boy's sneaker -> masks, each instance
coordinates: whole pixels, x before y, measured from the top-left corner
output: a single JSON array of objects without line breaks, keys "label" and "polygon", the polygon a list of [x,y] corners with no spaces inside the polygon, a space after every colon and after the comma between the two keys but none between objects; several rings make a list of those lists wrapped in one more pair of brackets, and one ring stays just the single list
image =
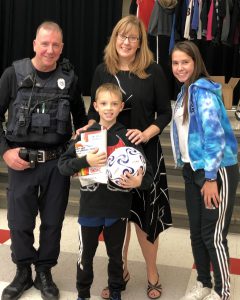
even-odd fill
[{"label": "boy's sneaker", "polygon": [[[206,287],[203,287],[203,284],[201,282],[197,281],[196,285],[192,287],[192,289],[184,296],[179,300],[205,300],[206,295],[207,296],[211,293],[211,289]],[[210,297],[209,299],[211,299]]]},{"label": "boy's sneaker", "polygon": [[203,299],[204,300],[221,300],[221,298],[213,289],[210,294]]}]

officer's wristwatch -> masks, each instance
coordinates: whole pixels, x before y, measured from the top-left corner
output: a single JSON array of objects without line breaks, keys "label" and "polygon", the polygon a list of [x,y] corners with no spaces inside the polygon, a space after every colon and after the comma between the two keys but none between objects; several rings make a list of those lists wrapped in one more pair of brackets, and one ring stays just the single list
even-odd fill
[{"label": "officer's wristwatch", "polygon": [[218,180],[216,179],[212,179],[206,178],[205,181],[210,182],[214,182]]}]

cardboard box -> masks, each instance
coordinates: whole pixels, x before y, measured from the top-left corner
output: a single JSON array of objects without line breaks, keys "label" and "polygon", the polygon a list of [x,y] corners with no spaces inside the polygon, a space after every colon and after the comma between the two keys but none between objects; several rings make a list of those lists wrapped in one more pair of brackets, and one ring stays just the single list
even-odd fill
[{"label": "cardboard box", "polygon": [[233,92],[235,87],[240,79],[240,78],[233,78],[235,77],[230,78],[229,82],[227,84],[225,81],[225,76],[211,76],[211,79],[214,81],[222,84],[223,100],[226,109],[230,110],[232,109],[233,97]]}]

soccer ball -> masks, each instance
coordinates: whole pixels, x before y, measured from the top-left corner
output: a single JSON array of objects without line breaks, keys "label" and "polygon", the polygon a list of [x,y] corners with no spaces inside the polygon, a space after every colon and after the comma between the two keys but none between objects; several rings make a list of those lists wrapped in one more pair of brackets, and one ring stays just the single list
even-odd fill
[{"label": "soccer ball", "polygon": [[143,168],[143,174],[145,173],[146,169],[146,162],[144,157],[142,153],[132,147],[120,147],[113,151],[112,154],[108,157],[107,164],[107,170],[108,178],[117,185],[120,186],[121,179],[121,175],[128,171],[131,175],[136,175],[139,168]]}]

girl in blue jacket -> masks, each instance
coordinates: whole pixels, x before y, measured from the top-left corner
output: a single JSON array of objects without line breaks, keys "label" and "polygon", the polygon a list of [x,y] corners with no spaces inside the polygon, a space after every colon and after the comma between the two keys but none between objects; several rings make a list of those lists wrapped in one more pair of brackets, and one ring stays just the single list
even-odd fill
[{"label": "girl in blue jacket", "polygon": [[[239,176],[238,162],[237,158],[238,146],[223,104],[221,85],[210,80],[209,76],[197,46],[188,40],[176,44],[171,53],[171,61],[173,74],[179,82],[183,84],[174,108],[173,119],[171,127],[171,138],[174,157],[177,166],[182,166],[185,185],[186,204],[189,220],[192,250],[197,270],[197,283],[181,300],[207,300],[230,299],[229,252],[228,254],[227,235],[233,210]],[[212,264],[215,284],[213,289],[210,272],[210,261]]]}]

